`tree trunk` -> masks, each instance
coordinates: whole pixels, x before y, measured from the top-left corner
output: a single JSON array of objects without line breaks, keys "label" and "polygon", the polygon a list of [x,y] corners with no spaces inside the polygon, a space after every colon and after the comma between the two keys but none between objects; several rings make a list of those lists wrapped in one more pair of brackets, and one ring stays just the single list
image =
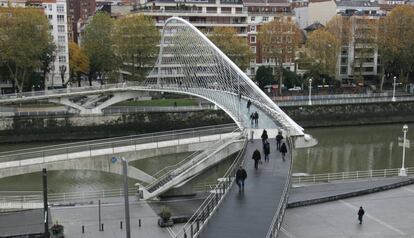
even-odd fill
[{"label": "tree trunk", "polygon": [[282,96],[282,92],[283,78],[283,63],[280,63],[279,72],[279,92],[280,96]]},{"label": "tree trunk", "polygon": [[381,93],[383,90],[383,86],[385,79],[385,71],[384,64],[381,68],[381,75],[380,79],[381,78],[379,90]]}]

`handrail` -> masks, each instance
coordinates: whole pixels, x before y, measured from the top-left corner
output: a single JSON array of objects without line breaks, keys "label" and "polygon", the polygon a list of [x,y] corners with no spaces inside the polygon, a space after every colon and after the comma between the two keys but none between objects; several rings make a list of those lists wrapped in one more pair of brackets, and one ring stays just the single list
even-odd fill
[{"label": "handrail", "polygon": [[243,131],[244,141],[242,148],[233,162],[227,170],[220,181],[216,184],[212,190],[212,192],[204,201],[194,213],[190,218],[187,223],[183,226],[181,231],[174,236],[176,238],[193,238],[198,237],[200,233],[204,226],[208,221],[217,209],[219,204],[221,203],[234,182],[234,178],[236,171],[241,163],[243,163],[244,154],[245,154],[246,145],[248,141],[247,134],[247,130]]},{"label": "handrail", "polygon": [[[184,158],[184,159],[173,165],[170,165],[165,167],[161,170],[157,172],[153,175],[152,176],[152,177],[157,178],[158,178],[162,177],[165,173],[163,172],[172,170],[172,168],[177,167],[178,164],[183,163],[183,161],[187,161],[190,157],[191,158],[200,153],[199,151],[196,151],[192,153]],[[158,175],[163,174],[160,176]]]},{"label": "handrail", "polygon": [[[309,175],[293,176],[292,179],[292,183],[296,184],[307,183],[318,183],[336,181],[355,180],[390,177],[398,176],[399,168],[392,168],[390,169],[384,169],[372,170],[358,171],[338,172],[334,173],[316,174]],[[409,167],[405,169],[407,170],[407,175],[414,175],[414,167]]]},{"label": "handrail", "polygon": [[275,214],[273,218],[267,234],[266,237],[271,238],[276,238],[281,226],[285,212],[287,206],[289,193],[290,186],[291,182],[291,178],[293,163],[293,142],[291,137],[289,137],[287,141],[290,153],[290,167],[286,181],[282,194],[282,198],[280,203],[279,204]]},{"label": "handrail", "polygon": [[[177,169],[171,170],[170,170],[159,178],[154,181],[147,186],[146,187],[147,190],[161,181],[169,176],[174,176],[182,172],[182,170],[187,168],[191,166],[197,162],[197,161],[206,157],[208,153],[210,153],[212,149],[209,148],[212,148],[217,149],[217,145],[219,145],[223,143],[228,137],[224,138],[220,135],[220,139],[217,141],[207,149],[200,153],[200,154],[189,160],[185,160],[185,159],[179,162],[175,165],[173,166]],[[238,127],[237,129],[230,133],[233,134],[239,131]],[[235,135],[237,136],[231,136],[230,138],[234,138],[239,135]]]},{"label": "handrail", "polygon": [[[205,133],[208,135],[213,134],[219,130],[234,130],[237,126],[234,124],[224,124],[224,127],[211,126],[196,128],[196,130],[192,129],[186,129],[175,131],[161,132],[128,136],[118,137],[107,139],[103,139],[95,140],[84,142],[79,142],[47,146],[28,149],[24,149],[12,151],[0,152],[0,161],[6,161],[8,157],[15,156],[21,156],[29,154],[36,154],[35,156],[43,155],[45,154],[49,155],[53,154],[53,151],[58,152],[58,154],[62,154],[62,149],[70,152],[79,151],[81,147],[82,149],[87,151],[93,148],[98,146],[102,147],[113,148],[114,145],[121,146],[126,144],[130,146],[133,141],[136,145],[138,140],[146,142],[152,141],[160,141],[174,139],[180,139],[193,137],[196,135],[200,135]],[[34,156],[28,157],[30,158]]]}]

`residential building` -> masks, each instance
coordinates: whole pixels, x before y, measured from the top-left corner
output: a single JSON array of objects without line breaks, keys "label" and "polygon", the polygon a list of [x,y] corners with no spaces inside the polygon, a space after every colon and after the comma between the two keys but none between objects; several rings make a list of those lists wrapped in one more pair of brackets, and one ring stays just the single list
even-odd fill
[{"label": "residential building", "polygon": [[332,19],[337,13],[337,8],[336,4],[334,0],[310,0],[307,5],[301,5],[297,6],[293,9],[295,16],[297,22],[300,28],[303,29],[315,23],[319,23],[324,25]]},{"label": "residential building", "polygon": [[96,5],[96,0],[67,0],[67,6],[68,32],[69,40],[73,41],[78,43],[80,33],[80,29],[86,24],[89,17],[95,15]]}]

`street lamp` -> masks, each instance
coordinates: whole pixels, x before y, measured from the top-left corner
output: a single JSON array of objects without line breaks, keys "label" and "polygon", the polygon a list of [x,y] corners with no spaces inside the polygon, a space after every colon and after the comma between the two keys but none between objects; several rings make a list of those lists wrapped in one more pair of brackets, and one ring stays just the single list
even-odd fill
[{"label": "street lamp", "polygon": [[309,98],[308,105],[312,105],[311,98],[311,94],[312,82],[312,78],[309,78]]},{"label": "street lamp", "polygon": [[396,80],[397,79],[395,75],[393,78],[393,92],[392,101],[395,102],[396,101],[395,94]]},{"label": "street lamp", "polygon": [[405,156],[406,140],[406,135],[408,131],[408,126],[406,125],[404,125],[402,130],[404,134],[403,137],[403,149],[402,162],[402,166],[400,170],[399,171],[399,176],[407,176],[406,170],[404,165],[405,161]]}]

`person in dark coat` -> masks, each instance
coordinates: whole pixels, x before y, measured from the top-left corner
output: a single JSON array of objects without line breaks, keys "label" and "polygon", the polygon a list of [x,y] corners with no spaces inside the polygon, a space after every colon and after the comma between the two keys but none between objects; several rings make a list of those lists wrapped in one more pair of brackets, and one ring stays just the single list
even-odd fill
[{"label": "person in dark coat", "polygon": [[247,103],[247,108],[249,112],[250,110],[251,104],[251,100],[249,99]]},{"label": "person in dark coat", "polygon": [[358,216],[359,224],[362,224],[363,216],[365,212],[363,208],[361,207],[363,206],[361,206],[358,212]]},{"label": "person in dark coat", "polygon": [[255,120],[255,116],[254,113],[251,113],[250,117],[251,123],[252,128]]},{"label": "person in dark coat", "polygon": [[259,115],[256,110],[254,114],[254,118],[256,129],[258,126]]},{"label": "person in dark coat", "polygon": [[276,144],[277,150],[280,150],[281,142],[283,139],[284,138],[281,132],[279,131],[276,137]]},{"label": "person in dark coat", "polygon": [[261,136],[262,140],[263,145],[268,138],[268,135],[266,130],[264,129]]},{"label": "person in dark coat", "polygon": [[270,149],[270,145],[268,141],[266,140],[264,143],[263,149],[264,147],[264,158],[265,162],[267,161],[268,163],[269,159]]},{"label": "person in dark coat", "polygon": [[285,156],[287,152],[287,148],[285,143],[282,143],[281,148],[280,146],[280,151],[282,154],[282,160],[285,161]]},{"label": "person in dark coat", "polygon": [[253,153],[252,158],[255,162],[254,163],[254,167],[257,171],[258,167],[258,164],[261,159],[261,155],[258,149],[256,149]]},{"label": "person in dark coat", "polygon": [[241,166],[240,166],[236,173],[236,184],[237,184],[239,188],[239,193],[242,190],[244,190],[244,182],[247,177],[247,173],[245,169]]}]

